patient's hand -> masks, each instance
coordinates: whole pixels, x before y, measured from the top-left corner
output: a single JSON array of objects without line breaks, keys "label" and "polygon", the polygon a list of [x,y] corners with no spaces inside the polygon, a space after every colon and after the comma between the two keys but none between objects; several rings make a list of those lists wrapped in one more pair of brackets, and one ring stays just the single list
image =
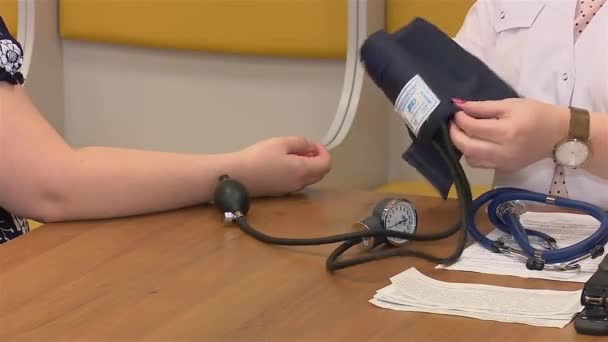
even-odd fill
[{"label": "patient's hand", "polygon": [[238,158],[242,161],[243,169],[240,173],[243,181],[253,196],[268,196],[281,195],[300,190],[321,180],[331,170],[331,160],[330,155],[326,148],[320,144],[312,142],[302,137],[277,137],[259,142],[248,147],[237,153]]}]

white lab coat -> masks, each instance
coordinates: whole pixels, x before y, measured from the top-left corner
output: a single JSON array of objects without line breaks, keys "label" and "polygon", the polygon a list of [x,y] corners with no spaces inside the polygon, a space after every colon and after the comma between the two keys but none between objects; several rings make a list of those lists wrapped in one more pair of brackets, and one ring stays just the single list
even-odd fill
[{"label": "white lab coat", "polygon": [[[561,105],[585,108],[591,111],[608,113],[608,2],[596,14],[575,43],[573,32],[577,0],[478,0],[472,7],[455,39],[461,46],[482,60],[517,91],[521,96]],[[511,174],[496,172],[495,186],[513,186],[548,194],[554,171],[554,164],[550,157]],[[570,198],[583,200],[608,209],[608,179],[601,178],[581,169],[565,169],[566,183]]]}]

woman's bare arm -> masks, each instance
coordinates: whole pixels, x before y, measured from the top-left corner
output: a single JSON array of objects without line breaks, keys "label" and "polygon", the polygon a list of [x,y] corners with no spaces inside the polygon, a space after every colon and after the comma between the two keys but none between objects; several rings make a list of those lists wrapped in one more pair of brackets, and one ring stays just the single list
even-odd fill
[{"label": "woman's bare arm", "polygon": [[329,155],[323,147],[298,137],[277,138],[254,145],[245,150],[227,154],[203,155],[170,153],[103,147],[71,148],[43,117],[22,87],[2,84],[0,88],[0,185],[0,205],[17,215],[46,222],[94,218],[106,218],[139,214],[172,209],[210,201],[220,175],[228,173],[243,180],[255,195],[271,195],[294,191],[320,180],[330,169]]}]

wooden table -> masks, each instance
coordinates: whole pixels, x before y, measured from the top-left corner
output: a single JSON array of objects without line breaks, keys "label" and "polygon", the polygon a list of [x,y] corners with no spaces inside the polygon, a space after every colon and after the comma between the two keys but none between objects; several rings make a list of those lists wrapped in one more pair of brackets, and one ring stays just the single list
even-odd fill
[{"label": "wooden table", "polygon": [[[310,247],[277,247],[264,244],[223,223],[221,215],[213,208],[203,206],[161,214],[105,221],[50,224],[0,247],[0,341],[127,341],[138,340],[161,341],[370,341],[523,341],[594,340],[576,333],[571,325],[563,329],[536,327],[430,314],[399,312],[381,309],[367,302],[377,290],[389,284],[389,277],[414,266],[427,275],[439,280],[493,284],[527,288],[580,289],[582,284],[555,282],[434,269],[434,264],[411,258],[395,258],[353,267],[331,274],[325,271],[325,258],[336,246]],[[299,237],[311,237],[348,231],[353,223],[369,214],[377,201],[387,195],[373,192],[309,192],[304,195],[254,201],[249,221],[257,228],[270,234]],[[411,198],[420,211],[420,229],[427,232],[450,225],[457,216],[457,202],[426,198]],[[454,247],[454,238],[443,242],[420,245],[430,251],[447,255]]]}]

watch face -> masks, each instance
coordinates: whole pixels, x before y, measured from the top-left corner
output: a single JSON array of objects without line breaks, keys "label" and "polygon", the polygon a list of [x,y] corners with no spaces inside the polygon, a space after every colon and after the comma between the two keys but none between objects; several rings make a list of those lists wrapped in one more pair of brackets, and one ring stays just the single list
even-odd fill
[{"label": "watch face", "polygon": [[561,165],[565,167],[579,167],[588,159],[589,155],[589,151],[588,147],[584,142],[577,140],[572,140],[561,143],[556,149],[555,152],[555,158],[557,162]]}]

